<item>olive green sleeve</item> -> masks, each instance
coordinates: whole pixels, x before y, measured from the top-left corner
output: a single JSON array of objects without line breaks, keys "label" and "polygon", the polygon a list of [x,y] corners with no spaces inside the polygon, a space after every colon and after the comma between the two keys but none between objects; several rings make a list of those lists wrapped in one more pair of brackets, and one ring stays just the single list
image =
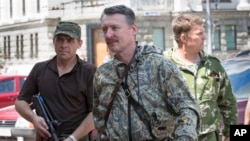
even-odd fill
[{"label": "olive green sleeve", "polygon": [[229,127],[230,129],[230,125],[237,124],[237,114],[238,116],[237,108],[237,104],[236,99],[233,93],[231,84],[229,79],[224,69],[222,67],[222,79],[221,83],[220,92],[217,102],[218,102],[218,107],[219,107],[223,117],[224,126],[223,135],[225,136],[229,136],[230,132]]}]

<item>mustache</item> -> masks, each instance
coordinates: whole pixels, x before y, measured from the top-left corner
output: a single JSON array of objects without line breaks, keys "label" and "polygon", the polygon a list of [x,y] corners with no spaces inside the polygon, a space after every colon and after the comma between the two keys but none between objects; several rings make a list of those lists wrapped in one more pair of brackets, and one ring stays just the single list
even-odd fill
[{"label": "mustache", "polygon": [[110,43],[117,42],[119,40],[113,39],[106,39],[106,43]]}]

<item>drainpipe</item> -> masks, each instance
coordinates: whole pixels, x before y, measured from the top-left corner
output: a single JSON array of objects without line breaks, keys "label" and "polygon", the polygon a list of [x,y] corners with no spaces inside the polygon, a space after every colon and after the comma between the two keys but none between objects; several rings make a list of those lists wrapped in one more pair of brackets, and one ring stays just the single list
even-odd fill
[{"label": "drainpipe", "polygon": [[212,52],[212,37],[211,33],[212,35],[211,31],[212,33],[211,26],[211,22],[210,7],[210,0],[206,0],[206,21],[207,35],[207,44],[206,42],[207,46],[207,54],[210,54],[211,56]]}]

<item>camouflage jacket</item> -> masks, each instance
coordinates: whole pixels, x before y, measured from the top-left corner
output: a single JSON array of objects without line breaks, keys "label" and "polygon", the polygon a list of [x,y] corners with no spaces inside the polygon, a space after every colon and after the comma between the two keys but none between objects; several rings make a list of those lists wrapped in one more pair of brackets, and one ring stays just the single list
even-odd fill
[{"label": "camouflage jacket", "polygon": [[223,67],[218,59],[212,56],[208,55],[203,52],[200,52],[200,57],[202,58],[199,64],[190,66],[184,64],[180,61],[173,55],[173,48],[169,50],[165,55],[169,59],[176,63],[183,75],[186,81],[195,100],[196,100],[200,107],[202,119],[201,120],[202,124],[201,126],[200,135],[212,132],[217,130],[221,130],[222,126],[222,123],[224,123],[223,136],[229,136],[229,132],[230,124],[237,124],[237,108],[235,96],[233,94],[231,85],[228,77]]},{"label": "camouflage jacket", "polygon": [[[178,68],[172,62],[167,59],[153,46],[143,46],[137,45],[137,52],[135,55],[135,60],[132,64],[128,73],[127,82],[132,97],[141,104],[151,117],[150,119],[153,133],[158,139],[165,140],[168,138],[179,141],[184,140],[192,141],[197,140],[200,117],[200,112],[198,106],[192,97],[184,80]],[[129,140],[128,129],[128,100],[122,87],[119,88],[106,124],[105,125],[104,116],[107,110],[107,105],[104,103],[109,99],[118,78],[117,72],[121,75],[126,65],[114,57],[113,60],[104,64],[98,68],[94,77],[94,100],[93,115],[96,128],[100,131],[106,130],[107,133],[111,140],[120,140],[124,141]],[[136,141],[152,139],[148,130],[131,105],[131,118],[132,138]],[[176,113],[169,110],[170,105],[172,105],[172,109],[176,110],[178,114],[177,116],[173,115]]]}]

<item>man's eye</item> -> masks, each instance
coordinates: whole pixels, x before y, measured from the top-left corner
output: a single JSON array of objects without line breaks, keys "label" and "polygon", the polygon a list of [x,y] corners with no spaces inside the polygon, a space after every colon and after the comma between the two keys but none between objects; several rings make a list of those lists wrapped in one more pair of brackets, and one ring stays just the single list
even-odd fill
[{"label": "man's eye", "polygon": [[118,27],[112,27],[112,28],[114,31],[118,29]]},{"label": "man's eye", "polygon": [[67,40],[69,43],[75,41],[73,40],[75,39],[71,38]]},{"label": "man's eye", "polygon": [[104,33],[107,32],[107,28],[102,28],[102,30]]}]

